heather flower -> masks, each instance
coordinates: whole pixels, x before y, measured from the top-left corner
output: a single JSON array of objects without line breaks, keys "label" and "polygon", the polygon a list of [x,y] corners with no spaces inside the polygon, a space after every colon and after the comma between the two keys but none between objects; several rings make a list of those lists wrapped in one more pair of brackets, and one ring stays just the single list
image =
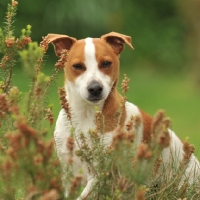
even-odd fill
[{"label": "heather flower", "polygon": [[140,160],[143,159],[150,159],[152,156],[152,152],[149,148],[147,144],[143,143],[142,143],[138,146],[137,150],[137,154],[136,154],[138,159]]},{"label": "heather flower", "polygon": [[66,98],[66,92],[64,88],[59,88],[58,91],[59,96],[60,100],[61,107],[64,109],[67,114],[68,119],[71,121],[71,113],[70,109],[69,104]]},{"label": "heather flower", "polygon": [[134,199],[135,200],[145,200],[145,187],[141,187],[137,190],[136,195]]},{"label": "heather flower", "polygon": [[66,142],[67,148],[71,153],[73,151],[74,147],[74,138],[72,137],[68,137],[67,140],[67,144]]},{"label": "heather flower", "polygon": [[27,36],[23,36],[22,38],[16,40],[16,45],[17,49],[22,50],[25,46],[31,42],[31,38]]},{"label": "heather flower", "polygon": [[189,144],[189,138],[186,138],[186,141],[183,142],[183,148],[184,154],[183,159],[180,164],[180,167],[181,169],[185,167],[189,161],[192,154],[194,153],[195,149],[193,145]]},{"label": "heather flower", "polygon": [[69,194],[73,194],[76,190],[79,185],[80,185],[82,178],[83,177],[79,175],[70,180],[71,185],[69,190]]},{"label": "heather flower", "polygon": [[152,141],[156,141],[160,148],[162,149],[169,146],[170,144],[170,139],[169,130],[170,120],[167,118],[165,118],[165,114],[164,111],[159,111],[156,115],[153,121],[152,128]]},{"label": "heather flower", "polygon": [[130,79],[126,76],[128,75],[124,74],[124,78],[121,85],[122,91],[124,95],[128,92],[129,87],[128,86],[129,81],[130,83]]},{"label": "heather flower", "polygon": [[9,105],[7,100],[7,96],[4,92],[3,94],[0,94],[0,118],[2,118],[8,113],[9,109]]},{"label": "heather flower", "polygon": [[12,47],[15,42],[15,39],[13,38],[8,38],[5,42],[7,47],[10,48]]},{"label": "heather flower", "polygon": [[14,0],[12,0],[12,6],[14,7],[18,5],[18,2]]},{"label": "heather flower", "polygon": [[57,191],[54,189],[51,190],[47,192],[45,192],[45,194],[40,197],[39,200],[58,200],[59,199],[59,195]]},{"label": "heather flower", "polygon": [[46,51],[47,53],[49,43],[47,37],[42,37],[43,40],[40,42],[40,48],[44,49],[44,52],[42,53],[46,54]]},{"label": "heather flower", "polygon": [[51,108],[47,108],[46,110],[45,108],[46,115],[44,119],[48,120],[50,124],[50,126],[53,125],[54,121],[54,118]]},{"label": "heather flower", "polygon": [[68,50],[64,49],[65,50],[62,50],[60,58],[55,65],[57,68],[57,69],[62,70],[60,69],[64,69],[65,65],[65,64],[67,61],[68,54]]}]

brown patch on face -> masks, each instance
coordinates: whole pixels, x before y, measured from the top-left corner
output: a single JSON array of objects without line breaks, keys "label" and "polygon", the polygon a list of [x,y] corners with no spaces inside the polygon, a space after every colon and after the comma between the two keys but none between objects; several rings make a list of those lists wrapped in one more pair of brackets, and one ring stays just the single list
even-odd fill
[{"label": "brown patch on face", "polygon": [[[95,53],[96,59],[98,63],[98,67],[101,72],[105,74],[111,78],[112,83],[116,83],[118,79],[119,71],[119,57],[114,53],[113,49],[108,43],[103,40],[99,38],[95,38],[94,40],[93,38],[93,42],[95,46]],[[109,62],[112,64],[108,67],[104,67],[103,63],[105,62]]]},{"label": "brown patch on face", "polygon": [[[85,41],[83,40],[78,40],[72,47],[69,51],[68,57],[67,61],[65,65],[65,78],[70,81],[73,82],[75,82],[76,78],[83,73],[86,69],[86,67],[84,63],[85,57],[84,58],[84,53]],[[76,65],[74,64],[79,64],[83,66],[83,69],[78,69],[80,70],[74,69],[73,65]]]},{"label": "brown patch on face", "polygon": [[141,116],[142,116],[143,128],[143,142],[147,143],[150,142],[151,138],[151,134],[152,126],[153,118],[144,112],[145,111],[140,110]]}]

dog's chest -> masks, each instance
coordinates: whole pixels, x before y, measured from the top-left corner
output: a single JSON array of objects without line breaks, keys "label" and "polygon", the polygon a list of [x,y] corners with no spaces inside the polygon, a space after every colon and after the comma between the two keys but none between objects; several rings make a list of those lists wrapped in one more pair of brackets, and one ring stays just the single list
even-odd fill
[{"label": "dog's chest", "polygon": [[72,135],[74,136],[75,140],[78,140],[80,134],[82,133],[87,134],[89,130],[91,130],[95,128],[94,120],[94,116],[88,116],[88,113],[84,113],[78,112],[78,115],[75,115],[72,111],[71,116],[72,120],[70,121],[67,116],[66,112],[62,109],[61,108],[56,124],[56,128],[54,134],[56,145],[57,150],[59,150],[59,149],[63,152],[67,152],[66,145],[67,138],[71,136]]},{"label": "dog's chest", "polygon": [[[90,130],[94,130],[95,126],[94,120],[95,118],[95,111],[93,110],[94,111],[81,112],[76,110],[76,114],[72,111],[71,115],[72,119],[71,124],[69,120],[68,120],[66,112],[62,109],[59,114],[56,124],[56,128],[54,134],[57,152],[60,159],[61,160],[65,159],[63,158],[68,155],[67,144],[66,146],[67,138],[71,136],[72,132],[75,140],[75,146],[76,150],[78,147],[77,143],[80,142],[79,137],[80,139],[80,134],[83,133],[86,137],[90,137],[88,135],[88,131]],[[129,120],[131,116],[141,115],[140,114],[138,108],[134,105],[127,102],[126,103],[126,117],[125,124]],[[100,135],[102,142],[105,147],[110,145],[112,140],[113,134],[114,133],[111,132]],[[142,139],[142,135],[139,133],[143,132],[140,130],[135,142],[138,144],[140,143]],[[72,130],[72,126],[74,127],[73,132]]]}]

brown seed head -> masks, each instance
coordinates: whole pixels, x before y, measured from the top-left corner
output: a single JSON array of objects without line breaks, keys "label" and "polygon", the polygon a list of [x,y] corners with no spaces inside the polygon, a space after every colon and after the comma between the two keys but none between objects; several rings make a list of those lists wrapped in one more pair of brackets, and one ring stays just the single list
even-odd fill
[{"label": "brown seed head", "polygon": [[151,141],[156,141],[158,145],[159,145],[161,149],[168,147],[170,144],[170,136],[169,132],[170,120],[169,118],[165,118],[165,114],[164,111],[159,111],[156,115],[153,122],[152,127],[152,136],[153,140]]},{"label": "brown seed head", "polygon": [[158,126],[159,128],[159,126],[162,122],[165,116],[165,115],[164,111],[160,110],[162,111],[158,111],[158,112],[154,118],[152,126],[152,130],[155,131]]},{"label": "brown seed head", "polygon": [[60,58],[55,65],[56,66],[58,70],[60,70],[64,69],[65,65],[65,64],[67,61],[68,54],[68,50],[64,49],[65,50],[62,50]]},{"label": "brown seed head", "polygon": [[50,108],[46,108],[48,109],[45,109],[46,115],[44,119],[49,121],[50,125],[51,126],[52,126],[54,122],[54,118],[52,110]]},{"label": "brown seed head", "polygon": [[119,144],[125,139],[126,139],[126,134],[122,127],[120,126],[118,126],[114,131],[114,135],[112,141],[111,148],[117,149]]},{"label": "brown seed head", "polygon": [[17,39],[16,42],[17,45],[17,49],[21,50],[22,49],[30,42],[31,42],[31,38],[27,36],[23,36],[22,39]]},{"label": "brown seed head", "polygon": [[8,112],[9,110],[9,105],[7,99],[7,97],[5,93],[1,94],[0,95],[0,118],[4,117]]},{"label": "brown seed head", "polygon": [[182,159],[180,167],[183,168],[189,161],[192,154],[194,153],[195,149],[194,145],[189,144],[188,139],[183,143],[183,148],[184,152],[183,161]]},{"label": "brown seed head", "polygon": [[24,136],[29,138],[30,137],[36,138],[37,136],[37,131],[28,125],[25,119],[23,118],[19,118],[16,124],[17,129],[18,127],[19,132],[23,134]]},{"label": "brown seed head", "polygon": [[132,144],[134,142],[134,138],[135,134],[133,130],[129,131],[126,133],[127,140],[131,142]]},{"label": "brown seed head", "polygon": [[145,189],[143,188],[139,188],[137,191],[136,195],[134,200],[145,200]]},{"label": "brown seed head", "polygon": [[69,120],[70,122],[71,120],[71,113],[70,109],[69,104],[66,98],[66,92],[64,88],[59,88],[58,91],[59,96],[60,100],[60,103],[62,107],[65,111],[67,115],[67,117]]},{"label": "brown seed head", "polygon": [[40,48],[44,49],[44,53],[45,55],[48,49],[49,45],[49,43],[47,37],[48,36],[42,37],[43,40],[40,42]]},{"label": "brown seed head", "polygon": [[34,156],[33,161],[34,165],[37,166],[41,164],[42,164],[43,160],[43,158],[41,154],[39,155]]},{"label": "brown seed head", "polygon": [[169,146],[170,144],[170,140],[171,142],[169,132],[167,129],[166,131],[164,131],[160,134],[158,136],[158,144],[159,144],[161,148],[165,148]]},{"label": "brown seed head", "polygon": [[18,2],[13,0],[12,1],[12,6],[14,7],[18,5]]},{"label": "brown seed head", "polygon": [[67,140],[67,148],[71,153],[73,151],[74,147],[74,138],[72,137],[68,137]]},{"label": "brown seed head", "polygon": [[147,144],[143,143],[142,143],[138,146],[137,151],[137,157],[139,160],[144,159],[150,159],[152,157],[152,153],[150,149],[149,151],[149,148]]},{"label": "brown seed head", "polygon": [[129,89],[128,84],[130,80],[127,76],[128,75],[124,74],[124,78],[121,85],[122,90],[123,94],[126,94],[128,90]]},{"label": "brown seed head", "polygon": [[40,197],[39,200],[58,200],[59,199],[59,195],[57,191],[58,190],[53,189],[52,190],[45,192],[45,194]]},{"label": "brown seed head", "polygon": [[9,48],[12,47],[15,42],[15,39],[13,38],[8,38],[5,42],[7,47]]},{"label": "brown seed head", "polygon": [[69,190],[69,194],[73,194],[78,186],[80,185],[82,178],[83,177],[79,175],[77,176],[72,179],[71,179],[70,183],[71,181],[71,185]]}]

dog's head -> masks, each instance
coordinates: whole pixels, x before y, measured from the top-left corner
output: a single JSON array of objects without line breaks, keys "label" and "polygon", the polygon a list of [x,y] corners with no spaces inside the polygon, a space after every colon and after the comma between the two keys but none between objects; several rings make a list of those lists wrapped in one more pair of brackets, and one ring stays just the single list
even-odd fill
[{"label": "dog's head", "polygon": [[80,40],[76,40],[75,38],[64,35],[52,34],[48,34],[47,39],[49,42],[53,43],[56,55],[60,57],[63,49],[69,50],[67,61],[65,65],[65,76],[70,87],[79,94],[82,99],[88,102],[93,104],[97,104],[101,102],[107,98],[112,89],[116,84],[118,79],[119,69],[119,56],[124,47],[124,42],[133,49],[131,42],[131,37],[121,34],[114,32],[104,35],[100,38],[88,38]]}]

